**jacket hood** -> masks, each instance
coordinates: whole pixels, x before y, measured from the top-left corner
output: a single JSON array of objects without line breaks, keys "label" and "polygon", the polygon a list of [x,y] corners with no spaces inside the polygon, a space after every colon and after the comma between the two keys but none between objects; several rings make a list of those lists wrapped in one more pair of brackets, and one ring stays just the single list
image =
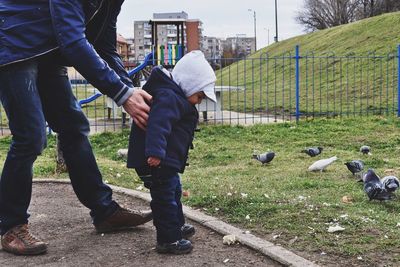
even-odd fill
[{"label": "jacket hood", "polygon": [[172,76],[168,78],[167,74],[164,73],[158,65],[157,67],[153,68],[153,69],[147,81],[143,86],[143,89],[152,95],[156,93],[159,90],[163,90],[168,89],[172,90],[177,94],[181,96],[186,99],[185,95],[182,89],[172,80]]}]

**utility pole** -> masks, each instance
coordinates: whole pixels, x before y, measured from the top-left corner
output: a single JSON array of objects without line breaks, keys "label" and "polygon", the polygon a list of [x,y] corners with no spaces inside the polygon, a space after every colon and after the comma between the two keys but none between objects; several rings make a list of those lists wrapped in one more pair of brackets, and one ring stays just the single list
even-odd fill
[{"label": "utility pole", "polygon": [[256,11],[251,9],[248,9],[249,12],[253,11],[254,23],[254,37],[255,47],[255,51],[257,51],[257,44],[256,29]]},{"label": "utility pole", "polygon": [[276,33],[274,39],[275,42],[278,42],[278,21],[277,14],[278,16],[277,11],[277,0],[275,0],[275,29]]}]

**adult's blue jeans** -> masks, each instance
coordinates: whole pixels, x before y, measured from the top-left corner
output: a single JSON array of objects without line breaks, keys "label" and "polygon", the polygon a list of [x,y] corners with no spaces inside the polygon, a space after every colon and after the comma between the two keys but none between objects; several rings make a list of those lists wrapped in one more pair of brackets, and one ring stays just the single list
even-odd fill
[{"label": "adult's blue jeans", "polygon": [[157,242],[160,244],[171,243],[182,239],[181,227],[183,226],[185,222],[183,213],[181,200],[182,188],[179,175],[175,170],[167,167],[162,167],[160,168],[152,168],[150,176],[140,176],[146,187],[150,189],[150,193],[152,198],[151,203],[151,207],[153,215],[153,223],[156,228],[157,236]]},{"label": "adult's blue jeans", "polygon": [[8,118],[10,130],[12,134],[12,141],[3,168],[0,181],[0,235],[5,233],[14,226],[28,222],[29,215],[27,211],[30,203],[32,190],[33,163],[46,145],[46,121],[51,129],[58,133],[61,148],[66,163],[73,188],[81,203],[89,208],[94,223],[98,223],[114,212],[119,205],[112,200],[112,190],[102,182],[102,177],[97,165],[88,138],[90,127],[88,122],[72,92],[66,68],[54,62],[58,61],[51,55],[45,55],[38,58],[5,66],[0,68],[0,98]]}]

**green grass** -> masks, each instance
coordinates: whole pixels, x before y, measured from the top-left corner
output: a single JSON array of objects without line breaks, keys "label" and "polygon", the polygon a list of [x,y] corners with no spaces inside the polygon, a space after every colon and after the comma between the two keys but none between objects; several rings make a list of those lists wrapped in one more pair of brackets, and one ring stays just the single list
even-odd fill
[{"label": "green grass", "polygon": [[[300,108],[302,113],[357,113],[361,112],[379,114],[392,112],[396,108],[397,67],[396,52],[400,28],[391,26],[400,23],[400,13],[391,13],[328,29],[294,37],[261,49],[244,60],[240,61],[216,72],[218,78],[217,85],[223,85],[238,86],[246,89],[239,92],[225,93],[223,99],[223,106],[227,109],[238,111],[251,111],[269,113],[293,113],[295,108],[295,60],[289,58],[295,56],[295,46],[300,45]],[[383,57],[379,59],[373,59],[374,55]]]},{"label": "green grass", "polygon": [[[103,95],[95,100],[85,105],[83,105],[82,109],[86,116],[90,119],[103,119],[107,118],[107,97]],[[94,87],[90,85],[72,85],[72,90],[75,96],[78,101],[84,99],[88,98],[94,94]],[[0,128],[8,128],[8,121],[4,109],[0,102]],[[121,117],[121,111],[117,111],[120,112],[115,116]]]},{"label": "green grass", "polygon": [[[346,160],[359,159],[364,160],[368,168],[374,168],[379,175],[392,174],[399,176],[400,172],[399,154],[400,150],[400,138],[398,134],[400,122],[394,118],[368,117],[370,118],[317,120],[310,122],[303,121],[298,124],[290,123],[245,127],[237,126],[202,126],[195,139],[195,149],[190,152],[190,165],[182,176],[183,187],[190,192],[190,196],[183,199],[186,205],[203,209],[207,212],[244,228],[249,229],[268,239],[280,234],[279,238],[273,241],[295,250],[311,255],[319,255],[321,251],[348,260],[362,255],[365,263],[376,263],[375,252],[387,250],[393,255],[392,259],[399,258],[400,232],[397,225],[400,221],[400,202],[398,198],[388,202],[369,201],[362,188],[343,164]],[[110,183],[129,188],[137,188],[141,183],[133,171],[125,168],[125,162],[116,156],[117,149],[127,147],[129,131],[118,133],[108,133],[92,136],[91,141],[104,178]],[[68,175],[55,173],[55,157],[54,138],[50,136],[48,146],[43,155],[38,158],[34,170],[34,177],[64,177]],[[340,158],[323,173],[312,173],[307,171],[308,166],[316,160],[336,155]],[[251,158],[252,152],[263,152],[271,149],[277,153],[276,158],[268,165],[263,166]],[[323,155],[312,158],[300,153],[306,146],[324,146]],[[0,160],[4,161],[10,138],[1,138],[0,143]],[[328,225],[336,222],[346,228],[344,232],[333,234],[327,232]],[[360,145],[371,145],[373,156],[363,156],[359,151]],[[350,196],[354,202],[347,204],[342,202],[342,196]],[[297,241],[292,244],[288,242],[297,236]],[[390,264],[391,259],[378,259]]]}]

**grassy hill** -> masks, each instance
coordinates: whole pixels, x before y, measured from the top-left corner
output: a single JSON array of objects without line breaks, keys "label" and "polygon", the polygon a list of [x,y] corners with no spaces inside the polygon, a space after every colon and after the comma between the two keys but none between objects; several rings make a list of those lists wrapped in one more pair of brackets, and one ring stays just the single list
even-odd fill
[{"label": "grassy hill", "polygon": [[377,114],[397,112],[397,46],[400,42],[400,28],[396,26],[400,24],[400,12],[386,14],[333,28],[291,38],[261,49],[247,58],[237,62],[217,72],[218,81],[216,85],[233,86],[240,87],[239,93],[235,92],[223,92],[223,103],[224,109],[240,111],[266,113],[270,114],[295,113],[295,46],[300,45],[300,108],[303,115],[339,115],[366,114],[373,113]]}]

